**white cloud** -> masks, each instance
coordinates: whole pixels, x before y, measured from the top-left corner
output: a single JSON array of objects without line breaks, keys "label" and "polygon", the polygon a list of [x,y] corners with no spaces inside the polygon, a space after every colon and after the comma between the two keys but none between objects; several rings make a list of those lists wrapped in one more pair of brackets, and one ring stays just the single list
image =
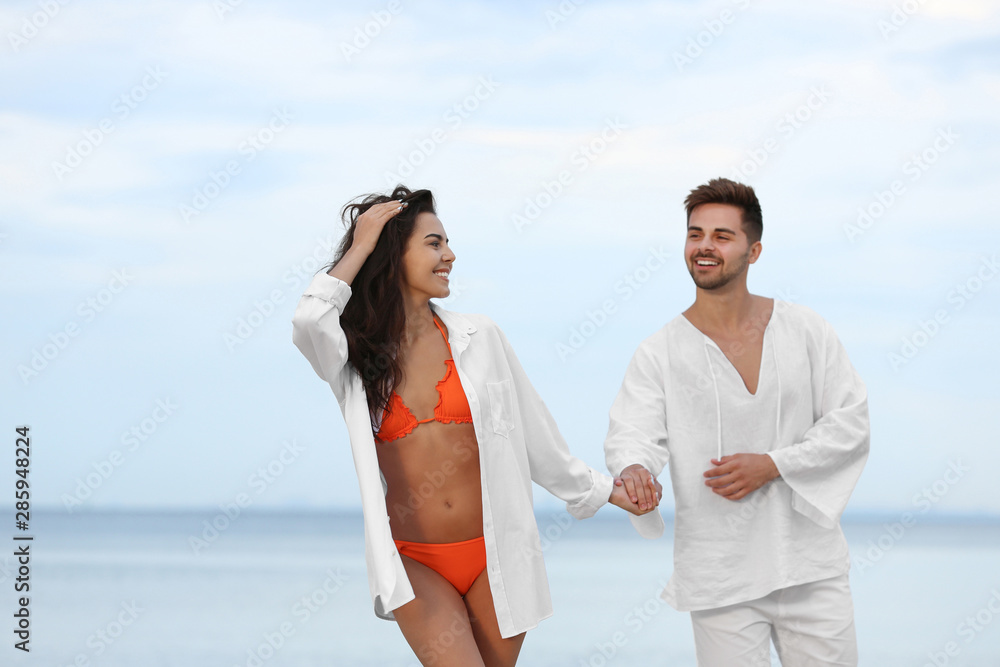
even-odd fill
[{"label": "white cloud", "polygon": [[[509,307],[510,294],[519,294],[523,313],[551,314],[550,332],[574,316],[555,309],[534,274],[506,271],[527,255],[545,263],[546,285],[611,285],[650,244],[663,244],[674,256],[659,286],[643,294],[673,308],[691,289],[679,259],[684,197],[691,187],[741,165],[771,137],[778,146],[749,178],[764,203],[767,252],[754,278],[767,287],[793,287],[805,302],[841,309],[844,335],[867,353],[886,351],[963,276],[969,263],[1000,244],[992,211],[1000,76],[967,54],[970,45],[997,37],[999,11],[993,2],[926,2],[897,35],[883,40],[876,26],[895,2],[846,0],[835,3],[756,2],[688,69],[679,73],[670,56],[727,4],[586,2],[552,30],[541,6],[467,4],[442,15],[442,5],[407,6],[349,63],[339,49],[373,10],[243,3],[221,21],[207,2],[181,7],[168,2],[70,4],[18,53],[5,56],[10,94],[0,112],[0,190],[5,212],[2,270],[6,294],[40,293],[37,313],[49,312],[62,290],[101,285],[111,267],[133,265],[145,288],[167,295],[240,295],[249,304],[275,287],[294,299],[281,278],[315,252],[318,237],[340,237],[339,207],[358,194],[386,189],[385,176],[418,155],[410,186],[434,188],[446,228],[459,246],[466,291],[454,308],[486,312]],[[938,128],[954,126],[961,138],[852,245],[843,228],[896,179],[911,156],[933,144]],[[110,112],[114,97],[132,89],[145,66],[161,66],[169,77],[61,182],[51,168]],[[187,226],[177,211],[231,159],[241,160],[241,173]],[[264,127],[276,106],[287,106],[295,119],[250,162],[238,153],[241,142]],[[511,218],[540,196],[563,169],[572,180],[520,234]],[[614,117],[628,125],[584,170],[573,156]],[[475,92],[480,76],[492,76],[500,84],[454,127],[444,115]],[[779,123],[808,105],[812,88],[826,86],[832,95],[789,135]],[[168,301],[161,306],[182,339],[200,325],[185,320],[187,303]],[[15,29],[27,11],[4,8],[0,27]],[[971,346],[947,348],[963,364],[979,359]],[[122,308],[114,317],[141,329],[141,312]],[[14,332],[14,348],[29,350],[42,339]],[[224,322],[243,305],[226,302],[214,316]],[[565,296],[571,308],[586,307],[585,291]],[[163,378],[183,366],[166,352]],[[899,392],[907,383],[892,377],[880,391]],[[957,332],[990,321],[964,317]],[[199,379],[224,392],[224,379]],[[969,432],[985,431],[985,422],[973,422]],[[994,299],[983,291],[981,313]],[[445,133],[425,148],[436,127]],[[632,311],[644,324],[655,316]],[[930,369],[933,352],[920,360]]]}]

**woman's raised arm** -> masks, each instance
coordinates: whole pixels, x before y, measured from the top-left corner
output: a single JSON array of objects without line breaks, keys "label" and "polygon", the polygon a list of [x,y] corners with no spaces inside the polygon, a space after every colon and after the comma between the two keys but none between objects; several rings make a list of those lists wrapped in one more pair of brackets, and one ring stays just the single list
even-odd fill
[{"label": "woman's raised arm", "polygon": [[293,329],[293,342],[307,359],[321,379],[330,382],[339,374],[348,360],[348,346],[346,337],[340,324],[340,317],[351,295],[351,284],[374,249],[385,223],[406,207],[406,203],[394,200],[372,206],[357,218],[352,245],[328,273],[315,275],[300,299],[292,319]]}]

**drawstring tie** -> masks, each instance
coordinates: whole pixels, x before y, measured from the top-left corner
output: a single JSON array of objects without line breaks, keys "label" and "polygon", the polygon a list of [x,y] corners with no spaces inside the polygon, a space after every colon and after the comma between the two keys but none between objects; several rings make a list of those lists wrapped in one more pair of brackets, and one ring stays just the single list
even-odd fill
[{"label": "drawstring tie", "polygon": [[[715,370],[709,350],[713,345],[709,337],[705,336],[704,349],[712,380],[716,406],[717,440],[717,460],[721,460],[722,456],[721,404]],[[772,331],[771,348],[774,365],[777,389],[775,427],[775,439],[780,442],[781,388],[781,381],[773,332]],[[763,356],[764,352],[762,348],[762,357],[761,370],[763,370]],[[760,389],[760,376],[758,382],[758,392]]]},{"label": "drawstring tie", "polygon": [[711,359],[711,355],[708,348],[711,346],[710,340],[706,335],[705,346],[705,352],[711,374],[716,404],[717,438],[717,460],[722,459],[722,443],[721,420],[721,405],[715,372],[714,365]]}]

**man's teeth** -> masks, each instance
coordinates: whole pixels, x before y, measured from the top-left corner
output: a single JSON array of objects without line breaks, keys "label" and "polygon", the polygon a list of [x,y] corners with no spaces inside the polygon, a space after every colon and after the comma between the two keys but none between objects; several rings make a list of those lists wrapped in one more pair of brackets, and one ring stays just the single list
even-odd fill
[{"label": "man's teeth", "polygon": [[700,259],[695,262],[700,266],[714,266],[718,265],[718,262],[710,260],[702,260]]}]

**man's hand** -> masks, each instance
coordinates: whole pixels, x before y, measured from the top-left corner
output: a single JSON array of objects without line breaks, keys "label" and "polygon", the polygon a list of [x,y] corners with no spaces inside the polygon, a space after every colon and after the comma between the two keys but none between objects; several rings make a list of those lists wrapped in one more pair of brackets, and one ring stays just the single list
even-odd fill
[{"label": "man's hand", "polygon": [[[609,498],[609,502],[638,516],[645,514],[653,510],[658,505],[651,505],[646,510],[641,509],[637,504],[632,502],[628,495],[622,478],[616,477],[611,495]],[[656,481],[656,486],[651,491],[658,495],[659,491],[655,489],[660,485]]]},{"label": "man's hand", "polygon": [[730,500],[739,500],[780,475],[771,457],[765,454],[756,454],[743,453],[721,457],[721,459],[711,459],[711,463],[715,466],[704,473],[704,477],[708,478],[705,483],[713,492]]},{"label": "man's hand", "polygon": [[662,495],[662,486],[642,464],[632,464],[621,471],[620,478],[616,478],[615,486],[623,485],[628,498],[644,513],[658,506],[659,500]]}]

